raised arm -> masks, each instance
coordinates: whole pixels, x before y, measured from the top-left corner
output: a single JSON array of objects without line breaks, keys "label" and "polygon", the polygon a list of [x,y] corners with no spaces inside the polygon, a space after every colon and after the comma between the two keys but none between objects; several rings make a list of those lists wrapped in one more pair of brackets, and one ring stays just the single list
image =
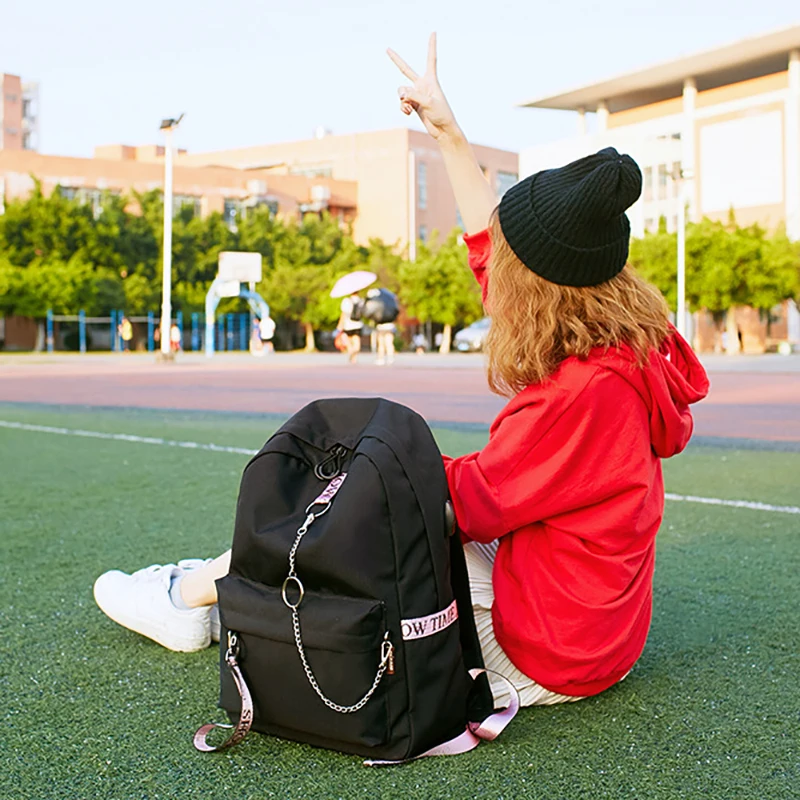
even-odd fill
[{"label": "raised arm", "polygon": [[461,216],[467,233],[474,234],[487,227],[491,214],[497,203],[496,195],[485,178],[470,145],[457,123],[439,83],[437,75],[436,36],[434,32],[429,41],[427,65],[425,75],[419,76],[393,50],[387,50],[391,59],[413,84],[399,88],[401,109],[406,115],[416,112],[430,134],[439,144]]}]

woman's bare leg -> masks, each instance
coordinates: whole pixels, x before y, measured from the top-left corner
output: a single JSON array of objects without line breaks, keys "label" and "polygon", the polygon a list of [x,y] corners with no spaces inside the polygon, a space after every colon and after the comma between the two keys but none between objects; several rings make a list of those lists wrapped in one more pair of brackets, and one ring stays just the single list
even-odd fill
[{"label": "woman's bare leg", "polygon": [[214,605],[217,601],[216,580],[228,574],[230,565],[231,551],[229,550],[204,566],[186,573],[181,580],[180,585],[181,598],[189,608]]}]

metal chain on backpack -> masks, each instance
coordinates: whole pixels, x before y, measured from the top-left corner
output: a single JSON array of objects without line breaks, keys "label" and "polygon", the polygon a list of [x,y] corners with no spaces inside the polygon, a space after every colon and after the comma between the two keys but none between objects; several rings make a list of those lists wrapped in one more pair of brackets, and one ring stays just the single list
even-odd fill
[{"label": "metal chain on backpack", "polygon": [[[289,554],[289,572],[282,586],[282,600],[291,611],[293,631],[296,647],[309,683],[317,695],[327,707],[338,713],[347,714],[356,712],[363,708],[376,691],[384,675],[393,663],[393,647],[387,630],[382,641],[380,662],[372,685],[360,700],[354,704],[346,706],[336,703],[328,698],[321,689],[308,662],[302,639],[298,609],[303,599],[305,591],[302,583],[296,573],[296,554],[300,543],[312,523],[329,510],[333,497],[346,476],[346,472],[334,479],[325,491],[306,508],[307,517],[299,528],[294,542]],[[288,597],[288,588],[292,583],[297,587],[298,597],[294,603]],[[322,510],[315,514],[311,509],[315,506],[322,505]]]}]

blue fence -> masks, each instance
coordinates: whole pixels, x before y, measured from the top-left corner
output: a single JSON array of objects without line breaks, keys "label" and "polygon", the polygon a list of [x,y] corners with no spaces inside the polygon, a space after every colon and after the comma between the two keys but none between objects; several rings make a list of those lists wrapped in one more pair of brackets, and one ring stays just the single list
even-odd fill
[{"label": "blue fence", "polygon": [[[48,309],[46,317],[46,351],[52,353],[57,349],[76,349],[82,354],[91,349],[122,352],[125,348],[119,328],[125,316],[121,310],[112,310],[108,317],[87,317],[84,311],[80,310],[77,315],[57,315]],[[251,312],[240,313],[230,313],[216,318],[214,333],[217,351],[248,351],[253,322]],[[160,314],[151,310],[146,316],[131,316],[127,318],[133,327],[133,338],[129,349],[145,349],[151,353],[160,348],[159,336]],[[178,310],[173,321],[179,332],[180,349],[198,353],[204,349],[205,315],[196,311],[191,314],[189,328],[185,329],[183,313]],[[74,342],[70,348],[56,340],[67,339],[62,330],[60,337],[56,323],[67,323],[74,334],[73,325],[77,325],[77,349]],[[88,332],[90,328],[94,333],[91,337]],[[97,336],[101,328],[105,332]]]}]

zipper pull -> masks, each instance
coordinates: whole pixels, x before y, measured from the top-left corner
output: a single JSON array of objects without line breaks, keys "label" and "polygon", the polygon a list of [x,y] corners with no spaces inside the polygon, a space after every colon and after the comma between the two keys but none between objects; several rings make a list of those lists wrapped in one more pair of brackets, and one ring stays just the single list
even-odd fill
[{"label": "zipper pull", "polygon": [[317,478],[321,480],[330,480],[338,476],[341,472],[341,468],[344,458],[347,453],[347,449],[341,445],[335,445],[328,453],[327,457],[321,462],[314,467],[314,472]]},{"label": "zipper pull", "polygon": [[381,664],[386,664],[386,674],[393,675],[395,671],[394,647],[389,638],[388,632],[386,632],[383,641],[381,651]]}]

